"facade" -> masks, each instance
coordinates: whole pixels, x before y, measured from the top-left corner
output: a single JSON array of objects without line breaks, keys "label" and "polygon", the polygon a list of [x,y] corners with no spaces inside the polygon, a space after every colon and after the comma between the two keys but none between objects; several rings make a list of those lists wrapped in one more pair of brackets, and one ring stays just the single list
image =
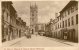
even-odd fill
[{"label": "facade", "polygon": [[49,21],[45,26],[45,32],[46,36],[51,37],[52,37],[52,27],[53,29],[52,19],[50,19],[50,23]]},{"label": "facade", "polygon": [[31,5],[30,8],[30,26],[32,33],[37,32],[37,27],[38,19],[37,14],[38,16],[37,12],[38,14],[38,9],[36,3],[35,5]]},{"label": "facade", "polygon": [[45,23],[39,23],[38,26],[38,32],[40,30],[45,31]]},{"label": "facade", "polygon": [[38,27],[37,31],[38,29],[38,35],[40,35],[44,36],[45,34],[45,23],[40,23],[36,26],[38,26],[37,29]]},{"label": "facade", "polygon": [[63,39],[61,38],[62,36],[61,32],[62,34],[62,17],[60,15],[56,17],[52,22],[52,28],[53,32],[52,30],[53,37],[59,38]]},{"label": "facade", "polygon": [[[19,19],[16,18],[18,18],[17,13],[15,9],[12,5],[13,3],[10,1],[3,1],[2,3],[1,1],[2,9],[2,42],[12,40],[18,38],[16,37],[20,37],[20,34],[24,34],[22,33],[24,32],[21,33],[21,30],[24,30],[26,25],[26,23]],[[19,30],[18,31],[18,29],[19,29]]]},{"label": "facade", "polygon": [[[2,2],[2,41],[5,41],[6,39],[6,41],[11,39],[12,35],[12,31],[14,31],[9,27],[11,27],[10,23],[13,21],[11,19],[10,21],[11,15],[10,11],[11,13],[11,9],[10,9],[12,6],[12,2]],[[14,9],[13,8],[13,10],[14,10]],[[10,35],[11,35],[11,36],[10,37]]]},{"label": "facade", "polygon": [[64,38],[63,36],[63,38],[71,41],[78,42],[78,1],[71,1],[60,11],[60,15],[62,18],[62,27],[64,32],[63,33]]},{"label": "facade", "polygon": [[26,31],[26,23],[19,17],[17,17],[16,20],[16,25],[18,37],[22,37],[23,36],[25,31]]},{"label": "facade", "polygon": [[[71,1],[60,11],[60,15],[58,17],[56,14],[56,18],[53,20],[52,21],[52,26],[49,25],[48,28],[48,30],[46,31],[51,30],[49,28],[51,27],[52,28],[51,33],[52,31],[52,37],[55,38],[66,40],[76,42],[78,42],[78,1]],[[49,33],[48,32],[48,34],[49,34]]]}]

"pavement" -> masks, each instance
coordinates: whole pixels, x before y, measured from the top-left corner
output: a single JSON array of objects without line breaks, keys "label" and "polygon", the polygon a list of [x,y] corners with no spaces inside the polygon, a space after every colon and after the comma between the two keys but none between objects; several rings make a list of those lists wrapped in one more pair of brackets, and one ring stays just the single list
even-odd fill
[{"label": "pavement", "polygon": [[79,44],[77,43],[65,40],[55,38],[51,38],[47,37],[49,39],[57,41],[61,43],[62,43],[72,46],[77,46]]},{"label": "pavement", "polygon": [[37,35],[38,36],[32,35],[32,38],[28,39],[24,36],[25,37],[18,38],[14,40],[9,41],[2,43],[2,46],[5,47],[65,47],[63,46],[67,47],[72,46],[77,46],[79,44],[77,43],[71,42],[58,39],[46,37],[45,36],[41,36]]},{"label": "pavement", "polygon": [[20,41],[26,37],[20,37],[22,38],[18,38],[13,40],[7,41],[2,43],[2,47],[8,47],[14,44],[19,42]]}]

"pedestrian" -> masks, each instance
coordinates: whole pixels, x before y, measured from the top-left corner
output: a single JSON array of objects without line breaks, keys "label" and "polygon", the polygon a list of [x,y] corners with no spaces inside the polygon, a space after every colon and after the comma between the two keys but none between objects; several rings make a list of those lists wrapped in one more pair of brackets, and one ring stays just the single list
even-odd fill
[{"label": "pedestrian", "polygon": [[29,29],[27,32],[29,32],[27,34],[27,38],[31,38],[31,34]]},{"label": "pedestrian", "polygon": [[25,32],[25,37],[27,37],[27,29]]},{"label": "pedestrian", "polygon": [[35,32],[36,36],[38,35],[38,32]]}]

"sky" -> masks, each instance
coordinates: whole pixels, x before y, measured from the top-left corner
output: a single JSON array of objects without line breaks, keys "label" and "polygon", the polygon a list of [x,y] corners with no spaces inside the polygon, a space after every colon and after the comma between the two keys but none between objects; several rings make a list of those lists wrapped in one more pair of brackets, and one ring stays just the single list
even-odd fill
[{"label": "sky", "polygon": [[38,23],[45,23],[50,22],[48,21],[52,18],[53,20],[55,17],[55,13],[57,13],[62,10],[69,1],[13,1],[13,5],[17,12],[19,18],[20,16],[22,20],[25,21],[28,26],[30,25],[30,5],[34,5],[36,2],[36,4],[38,8]]}]

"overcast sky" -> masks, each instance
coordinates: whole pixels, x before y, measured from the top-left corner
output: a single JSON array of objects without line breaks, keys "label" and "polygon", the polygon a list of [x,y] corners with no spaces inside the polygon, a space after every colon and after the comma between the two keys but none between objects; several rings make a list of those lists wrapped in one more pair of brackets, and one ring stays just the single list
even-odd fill
[{"label": "overcast sky", "polygon": [[30,4],[33,5],[36,3],[36,4],[38,7],[38,22],[42,23],[46,23],[50,21],[49,20],[52,18],[53,20],[55,17],[55,13],[61,11],[62,8],[63,10],[63,7],[70,1],[13,1],[13,5],[17,12],[19,18],[20,16],[22,20],[23,19],[27,24],[28,26],[30,23]]}]

